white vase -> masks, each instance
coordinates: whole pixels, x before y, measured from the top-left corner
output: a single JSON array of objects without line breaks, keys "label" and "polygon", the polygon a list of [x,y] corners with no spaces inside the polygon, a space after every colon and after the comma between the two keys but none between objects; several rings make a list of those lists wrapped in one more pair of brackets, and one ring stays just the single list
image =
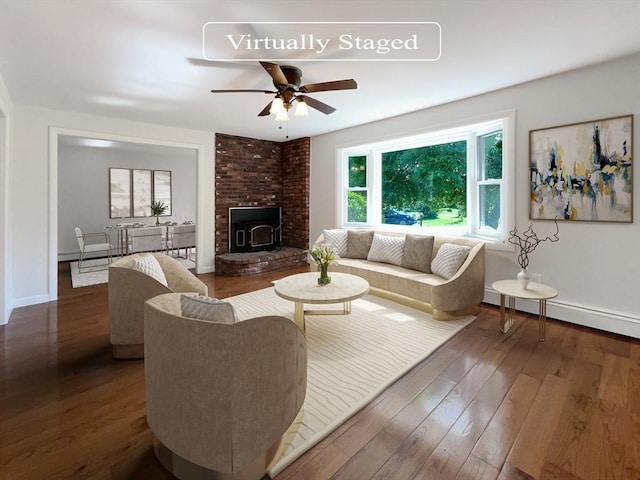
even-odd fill
[{"label": "white vase", "polygon": [[517,280],[519,281],[521,288],[525,290],[527,289],[530,278],[528,271],[526,269],[522,269],[517,275]]}]

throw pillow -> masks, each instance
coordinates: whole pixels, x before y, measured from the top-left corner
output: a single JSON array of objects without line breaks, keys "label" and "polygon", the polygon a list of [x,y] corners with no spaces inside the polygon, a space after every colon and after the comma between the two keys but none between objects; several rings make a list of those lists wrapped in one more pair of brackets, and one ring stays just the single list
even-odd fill
[{"label": "throw pillow", "polygon": [[375,233],[373,239],[367,258],[367,260],[372,261],[392,264],[397,265],[401,265],[405,242],[405,238],[402,236],[388,236]]},{"label": "throw pillow", "polygon": [[232,305],[228,302],[221,301],[214,298],[203,296],[199,296],[181,295],[180,300],[182,316],[202,320],[213,322],[232,324],[236,322],[235,312]]},{"label": "throw pillow", "polygon": [[324,230],[323,233],[324,243],[330,245],[335,253],[339,256],[342,257],[346,256],[347,252],[347,230],[339,229],[333,229],[329,230]]},{"label": "throw pillow", "polygon": [[404,248],[401,265],[403,267],[427,273],[431,273],[431,262],[434,240],[433,236],[410,235],[406,235]]},{"label": "throw pillow", "polygon": [[374,232],[370,230],[358,231],[352,230],[348,230],[347,241],[347,251],[345,257],[357,259],[367,259],[368,254],[373,240]]},{"label": "throw pillow", "polygon": [[431,265],[431,269],[433,273],[447,279],[452,278],[465,261],[470,251],[470,247],[448,243],[444,243],[440,247]]},{"label": "throw pillow", "polygon": [[151,253],[145,253],[135,257],[132,267],[133,269],[141,272],[153,278],[163,285],[168,286],[167,280],[165,274],[156,258]]}]

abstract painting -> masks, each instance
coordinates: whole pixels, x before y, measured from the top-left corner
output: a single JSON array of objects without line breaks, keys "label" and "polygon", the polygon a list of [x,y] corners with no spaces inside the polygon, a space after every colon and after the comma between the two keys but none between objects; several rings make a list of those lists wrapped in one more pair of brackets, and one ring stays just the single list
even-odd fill
[{"label": "abstract painting", "polygon": [[633,115],[624,116],[529,131],[530,157],[530,219],[541,219],[577,221],[633,222],[632,146],[633,128]]}]

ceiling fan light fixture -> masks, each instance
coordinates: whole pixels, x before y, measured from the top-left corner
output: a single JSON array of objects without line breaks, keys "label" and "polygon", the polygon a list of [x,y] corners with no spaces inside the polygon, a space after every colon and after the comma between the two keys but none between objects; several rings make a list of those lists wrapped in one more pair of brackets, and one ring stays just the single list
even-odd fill
[{"label": "ceiling fan light fixture", "polygon": [[289,117],[287,112],[283,107],[283,110],[277,113],[276,116],[275,120],[279,122],[285,122],[289,120]]},{"label": "ceiling fan light fixture", "polygon": [[212,93],[252,92],[276,95],[258,114],[258,118],[274,114],[277,121],[289,121],[288,111],[297,100],[295,116],[308,116],[308,107],[327,115],[336,112],[335,108],[312,97],[306,95],[320,92],[357,89],[357,83],[352,79],[338,80],[302,85],[301,84],[302,71],[296,67],[288,65],[280,65],[260,60],[260,64],[272,79],[275,90],[237,89],[211,90]]},{"label": "ceiling fan light fixture", "polygon": [[304,100],[299,98],[297,102],[297,103],[294,115],[297,116],[301,116],[305,117],[309,115],[308,110],[307,104]]},{"label": "ceiling fan light fixture", "polygon": [[282,113],[282,112],[286,113],[286,110],[284,106],[284,103],[281,97],[278,94],[272,102],[270,110],[270,113],[275,114],[277,115]]}]

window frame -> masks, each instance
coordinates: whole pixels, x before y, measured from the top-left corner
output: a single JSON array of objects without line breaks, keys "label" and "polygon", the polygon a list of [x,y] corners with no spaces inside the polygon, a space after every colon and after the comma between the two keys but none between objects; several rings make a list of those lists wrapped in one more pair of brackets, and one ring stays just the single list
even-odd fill
[{"label": "window frame", "polygon": [[[348,192],[351,191],[367,192],[367,218],[370,218],[371,213],[371,189],[372,173],[370,167],[371,161],[370,156],[370,152],[350,149],[344,152],[341,158],[341,164],[342,168],[339,177],[342,184],[340,191],[340,214],[341,222],[344,226],[353,227],[357,227],[367,223],[359,222],[348,222]],[[349,187],[349,159],[352,157],[366,157],[366,187]]]},{"label": "window frame", "polygon": [[[437,234],[458,237],[472,237],[481,239],[493,244],[508,246],[506,235],[513,224],[514,204],[513,168],[515,155],[515,111],[511,110],[427,130],[357,145],[341,147],[337,149],[338,175],[337,224],[344,228],[383,228],[390,231]],[[462,140],[467,141],[467,224],[459,227],[433,227],[405,226],[382,223],[382,194],[381,190],[382,160],[382,153],[452,142]],[[355,156],[365,156],[367,160],[367,222],[348,222],[347,211],[348,163],[348,158]],[[502,179],[480,179],[481,170],[479,146],[480,138],[502,129]],[[495,184],[500,186],[500,220],[498,229],[482,228],[480,220],[480,186]]]},{"label": "window frame", "polygon": [[[476,236],[497,237],[495,230],[490,230],[482,226],[480,204],[481,186],[496,185],[500,186],[500,210],[503,211],[504,195],[504,166],[505,162],[504,145],[504,135],[505,137],[503,122],[499,121],[494,123],[488,124],[484,128],[478,129],[475,133],[475,144],[476,152],[474,165],[476,169],[474,173],[475,182],[471,186],[474,191],[472,197],[475,202],[474,209],[474,216],[472,220],[473,224],[471,230]],[[502,166],[502,173],[500,179],[490,179],[482,178],[486,162],[481,152],[484,150],[480,148],[483,137],[485,137],[498,132],[499,130],[502,134],[503,145]]]}]

